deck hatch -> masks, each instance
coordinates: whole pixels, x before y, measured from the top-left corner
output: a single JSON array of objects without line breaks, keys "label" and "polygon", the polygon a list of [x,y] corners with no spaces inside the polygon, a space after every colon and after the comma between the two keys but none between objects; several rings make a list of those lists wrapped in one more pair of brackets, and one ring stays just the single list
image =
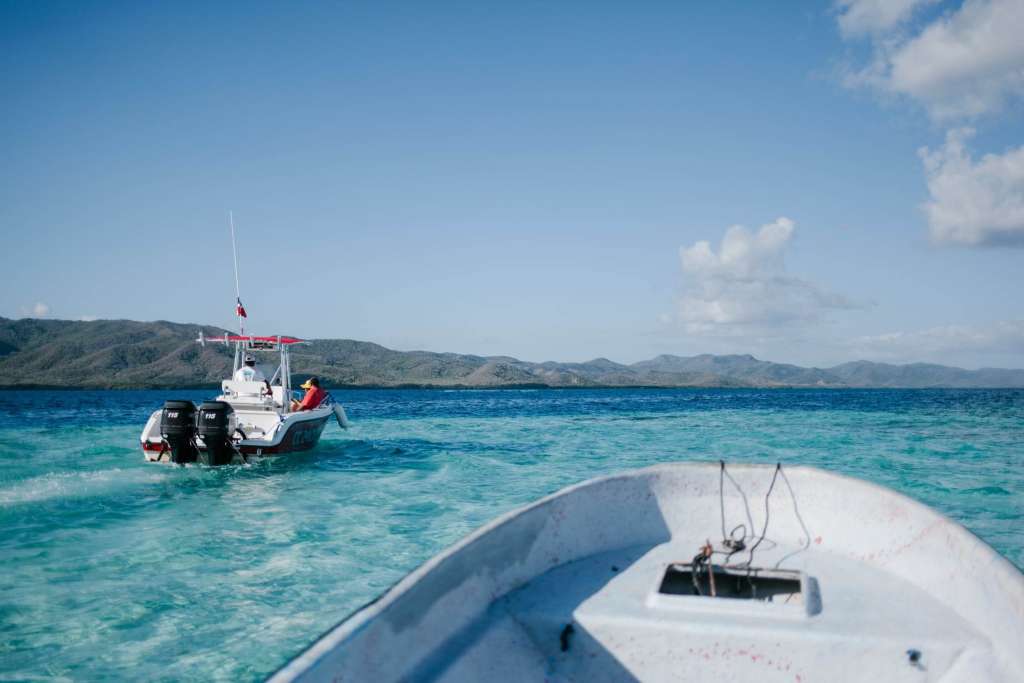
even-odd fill
[{"label": "deck hatch", "polygon": [[[670,564],[667,568],[658,590],[659,594],[698,596],[774,602],[801,602],[802,584],[800,571],[756,568],[733,568],[714,565],[709,573],[707,566],[700,567],[695,579],[692,564]],[[711,572],[715,578],[712,582]]]}]

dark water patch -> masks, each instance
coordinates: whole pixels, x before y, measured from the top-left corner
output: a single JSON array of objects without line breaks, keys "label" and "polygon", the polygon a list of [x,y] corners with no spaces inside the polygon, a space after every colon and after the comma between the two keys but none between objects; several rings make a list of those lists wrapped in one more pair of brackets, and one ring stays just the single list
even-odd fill
[{"label": "dark water patch", "polygon": [[985,496],[993,495],[1002,496],[1008,496],[1013,495],[1011,492],[1000,486],[982,486],[961,491],[962,494],[974,496],[978,495]]}]

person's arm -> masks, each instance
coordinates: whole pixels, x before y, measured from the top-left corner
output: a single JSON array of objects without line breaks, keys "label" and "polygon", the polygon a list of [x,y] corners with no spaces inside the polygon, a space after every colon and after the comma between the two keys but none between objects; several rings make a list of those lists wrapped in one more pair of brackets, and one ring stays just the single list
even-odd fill
[{"label": "person's arm", "polygon": [[310,389],[305,395],[300,405],[299,410],[312,410],[318,406],[326,395],[322,390],[318,391]]}]

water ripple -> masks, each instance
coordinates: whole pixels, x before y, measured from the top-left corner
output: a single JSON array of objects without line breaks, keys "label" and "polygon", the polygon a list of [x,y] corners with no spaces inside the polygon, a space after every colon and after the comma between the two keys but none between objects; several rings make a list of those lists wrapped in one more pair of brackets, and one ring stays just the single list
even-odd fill
[{"label": "water ripple", "polygon": [[373,391],[338,392],[356,426],[346,435],[330,426],[317,450],[290,458],[221,468],[155,466],[143,463],[136,441],[143,421],[170,395],[201,401],[205,392],[0,392],[0,634],[0,679],[258,680],[347,613],[373,597],[434,553],[498,514],[584,478],[674,460],[777,462],[820,466],[882,483],[920,499],[967,525],[1019,566],[1024,557],[1024,391],[754,390],[681,389],[677,390]]}]

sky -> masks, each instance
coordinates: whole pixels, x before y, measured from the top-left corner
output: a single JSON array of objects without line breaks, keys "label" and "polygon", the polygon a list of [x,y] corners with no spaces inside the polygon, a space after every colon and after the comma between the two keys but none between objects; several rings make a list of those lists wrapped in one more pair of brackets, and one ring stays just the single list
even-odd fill
[{"label": "sky", "polygon": [[660,354],[749,353],[768,360],[822,366],[858,359],[892,362],[937,362],[968,367],[1024,367],[1024,36],[1024,0],[840,0],[836,2],[572,2],[92,3],[0,1],[0,271],[0,317],[167,319],[232,327],[235,298],[228,211],[236,218],[241,291],[251,332],[373,341],[391,347],[572,362],[601,357],[630,363]]}]

